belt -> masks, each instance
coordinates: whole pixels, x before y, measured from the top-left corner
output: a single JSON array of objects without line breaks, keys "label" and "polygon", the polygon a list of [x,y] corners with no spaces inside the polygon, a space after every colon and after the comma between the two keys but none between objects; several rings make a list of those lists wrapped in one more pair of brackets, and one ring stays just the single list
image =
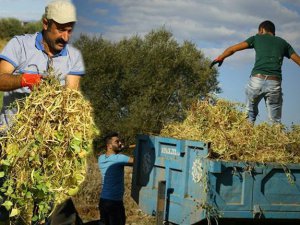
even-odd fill
[{"label": "belt", "polygon": [[270,80],[281,81],[281,78],[279,76],[271,75],[256,74],[251,76],[259,78],[266,80]]}]

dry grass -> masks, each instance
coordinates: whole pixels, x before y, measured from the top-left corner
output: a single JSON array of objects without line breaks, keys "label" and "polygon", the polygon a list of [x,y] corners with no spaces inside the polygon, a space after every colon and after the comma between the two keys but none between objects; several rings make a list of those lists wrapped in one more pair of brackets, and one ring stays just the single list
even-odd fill
[{"label": "dry grass", "polygon": [[162,136],[172,137],[182,139],[202,141],[211,143],[211,153],[209,157],[228,161],[235,160],[261,162],[296,163],[300,163],[300,130],[298,126],[294,126],[290,132],[283,125],[277,124],[272,125],[265,123],[253,126],[246,118],[246,114],[242,112],[242,105],[219,99],[215,104],[211,104],[207,101],[200,101],[193,104],[188,112],[187,118],[181,123],[173,123],[165,126],[161,133]]},{"label": "dry grass", "polygon": [[97,132],[94,123],[90,103],[86,101],[80,92],[63,87],[55,77],[50,76],[49,79],[43,81],[39,86],[34,89],[28,97],[19,100],[15,102],[15,107],[19,110],[13,119],[13,126],[0,139],[0,144],[2,147],[1,164],[5,165],[2,169],[7,178],[5,181],[3,192],[7,195],[6,204],[13,214],[31,214],[33,202],[37,203],[39,209],[33,219],[41,220],[49,215],[51,208],[50,203],[57,204],[77,192],[78,186],[84,179],[85,174],[86,156],[90,153],[92,141]]}]

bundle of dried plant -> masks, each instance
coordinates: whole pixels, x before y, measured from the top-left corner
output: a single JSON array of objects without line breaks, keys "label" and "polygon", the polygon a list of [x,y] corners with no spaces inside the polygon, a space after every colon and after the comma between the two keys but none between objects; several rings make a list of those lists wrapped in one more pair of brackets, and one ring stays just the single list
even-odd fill
[{"label": "bundle of dried plant", "polygon": [[161,132],[161,135],[175,138],[202,141],[211,143],[211,152],[209,157],[229,161],[234,160],[260,162],[300,163],[300,130],[298,126],[293,126],[291,130],[287,130],[285,126],[281,124],[273,124],[263,123],[253,126],[247,119],[241,104],[230,102],[222,99],[218,99],[212,104],[208,101],[200,101],[193,104],[187,114],[187,118],[181,123],[174,123],[166,125]]},{"label": "bundle of dried plant", "polygon": [[41,221],[45,219],[57,204],[76,193],[81,182],[84,180],[86,171],[86,157],[91,152],[93,139],[98,132],[93,121],[92,110],[90,103],[84,98],[80,92],[72,89],[66,88],[60,84],[59,80],[53,76],[49,76],[25,98],[15,102],[13,107],[19,109],[13,119],[14,121],[12,127],[1,137],[0,142],[2,148],[0,177],[4,177],[5,181],[0,190],[5,197],[2,200],[3,204],[10,212],[10,217],[29,215],[31,221]]}]

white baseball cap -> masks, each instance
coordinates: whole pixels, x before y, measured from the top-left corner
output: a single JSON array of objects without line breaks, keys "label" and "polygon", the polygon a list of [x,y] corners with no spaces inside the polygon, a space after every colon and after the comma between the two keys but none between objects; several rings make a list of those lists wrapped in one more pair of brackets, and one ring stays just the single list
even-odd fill
[{"label": "white baseball cap", "polygon": [[47,19],[51,19],[60,24],[64,24],[66,23],[73,22],[77,21],[76,16],[76,9],[72,2],[67,0],[57,0],[50,2],[45,8],[45,18]]}]

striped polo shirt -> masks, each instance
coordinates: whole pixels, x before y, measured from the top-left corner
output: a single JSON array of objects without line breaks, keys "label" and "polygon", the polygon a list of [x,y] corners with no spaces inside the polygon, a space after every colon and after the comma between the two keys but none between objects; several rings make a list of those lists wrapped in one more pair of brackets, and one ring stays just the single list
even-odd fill
[{"label": "striped polo shirt", "polygon": [[[50,58],[45,51],[42,43],[43,37],[41,32],[38,33],[21,35],[13,37],[7,44],[0,55],[0,60],[5,60],[14,66],[15,69],[12,75],[19,75],[23,73],[30,73],[35,74],[37,73],[47,75],[47,71],[50,64],[54,68],[55,74],[60,75],[59,78],[62,85],[65,84],[66,75],[74,75],[83,76],[85,72],[83,60],[80,51],[68,43],[59,53]],[[22,98],[29,94],[31,90],[27,87],[23,87],[12,91],[4,92],[3,105],[0,115],[0,130],[2,125],[10,125],[10,116],[16,113],[16,109],[12,109],[8,106],[17,99]]]}]

